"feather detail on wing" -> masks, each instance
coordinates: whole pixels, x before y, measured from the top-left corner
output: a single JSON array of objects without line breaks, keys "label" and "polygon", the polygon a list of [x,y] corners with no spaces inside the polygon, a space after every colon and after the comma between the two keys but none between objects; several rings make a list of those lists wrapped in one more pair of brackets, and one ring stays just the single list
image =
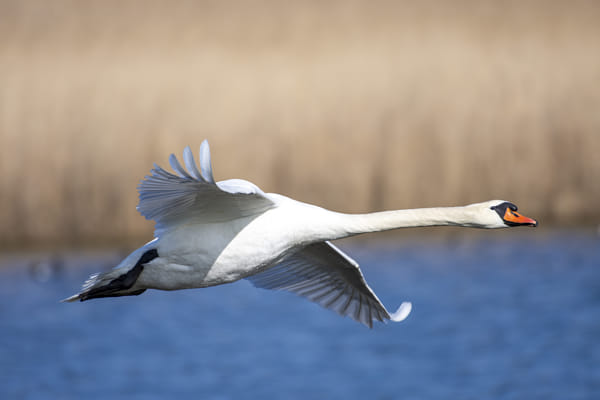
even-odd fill
[{"label": "feather detail on wing", "polygon": [[[289,291],[304,297],[324,307],[335,311],[343,316],[347,316],[371,328],[374,320],[382,321],[390,319],[396,321],[400,315],[395,313],[391,316],[377,297],[367,284],[356,262],[329,242],[319,242],[305,247],[288,257],[278,264],[261,273],[246,278],[255,286],[261,288]],[[402,320],[409,314],[404,311]]]},{"label": "feather detail on wing", "polygon": [[139,198],[138,210],[143,216],[156,222],[156,237],[162,232],[182,223],[202,223],[221,222],[259,214],[274,206],[274,205],[257,186],[247,181],[235,179],[215,183],[213,176],[208,143],[205,139],[200,148],[200,171],[188,146],[184,151],[183,156],[185,170],[173,154],[169,158],[170,165],[177,174],[170,173],[159,166],[155,164],[150,175],[146,176],[138,186]]}]

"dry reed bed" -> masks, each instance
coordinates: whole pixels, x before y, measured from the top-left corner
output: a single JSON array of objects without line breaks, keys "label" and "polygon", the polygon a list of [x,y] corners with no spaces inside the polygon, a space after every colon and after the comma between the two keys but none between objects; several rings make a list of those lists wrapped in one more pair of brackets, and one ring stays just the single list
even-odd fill
[{"label": "dry reed bed", "polygon": [[378,209],[460,204],[493,198],[513,199],[531,214],[552,222],[597,223],[600,219],[600,48],[600,7],[594,2],[410,2],[224,2],[113,2],[82,3],[75,1],[0,1],[0,202],[0,240],[5,246],[32,243],[78,243],[148,235],[153,227],[135,212],[137,183],[156,161],[166,166],[168,154],[210,139],[217,178],[244,177],[267,189],[340,210],[358,213]]}]

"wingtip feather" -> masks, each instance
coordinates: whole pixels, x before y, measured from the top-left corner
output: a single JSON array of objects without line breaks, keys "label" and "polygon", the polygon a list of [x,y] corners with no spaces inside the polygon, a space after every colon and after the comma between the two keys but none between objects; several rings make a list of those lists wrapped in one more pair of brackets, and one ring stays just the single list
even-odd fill
[{"label": "wingtip feather", "polygon": [[208,182],[215,183],[212,170],[210,151],[210,148],[207,140],[205,139],[201,144],[199,152],[200,162],[200,169],[202,177]]},{"label": "wingtip feather", "polygon": [[411,312],[412,308],[412,303],[410,302],[403,302],[399,307],[394,313],[390,314],[390,320],[394,321],[395,322],[400,322],[406,319]]},{"label": "wingtip feather", "polygon": [[191,179],[191,177],[180,164],[177,158],[173,153],[169,157],[169,162],[171,166],[176,173],[178,173],[181,178],[186,178]]},{"label": "wingtip feather", "polygon": [[195,179],[199,180],[203,180],[201,174],[198,170],[192,151],[190,147],[186,146],[183,153],[184,161],[185,164],[188,171]]}]

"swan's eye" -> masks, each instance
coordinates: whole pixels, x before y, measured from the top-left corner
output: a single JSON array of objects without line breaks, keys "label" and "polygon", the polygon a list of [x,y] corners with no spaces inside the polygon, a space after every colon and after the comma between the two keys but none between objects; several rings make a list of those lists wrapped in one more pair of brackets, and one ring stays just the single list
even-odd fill
[{"label": "swan's eye", "polygon": [[503,203],[493,206],[489,207],[491,209],[498,212],[502,215],[506,212],[507,209],[510,209],[512,211],[517,211],[518,207],[514,204],[510,202],[503,202]]}]

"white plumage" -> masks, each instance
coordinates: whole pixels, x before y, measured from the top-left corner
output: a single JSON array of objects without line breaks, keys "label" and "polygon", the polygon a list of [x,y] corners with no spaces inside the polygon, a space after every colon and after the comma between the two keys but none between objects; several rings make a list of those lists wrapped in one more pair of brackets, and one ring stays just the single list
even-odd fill
[{"label": "white plumage", "polygon": [[391,211],[367,214],[342,214],[304,203],[273,193],[265,193],[252,183],[239,179],[214,182],[208,143],[204,141],[200,147],[199,170],[190,147],[186,147],[183,154],[184,169],[173,154],[168,159],[177,176],[156,165],[138,186],[140,200],[137,209],[144,217],[155,221],[155,239],[133,252],[111,271],[91,276],[80,292],[65,301],[87,300],[92,298],[137,295],[148,289],[174,290],[218,285],[246,278],[258,287],[292,292],[371,327],[374,320],[402,321],[410,312],[412,304],[404,302],[395,313],[389,313],[366,282],[357,263],[329,241],[362,233],[417,226],[455,225],[485,228],[497,228],[520,225],[537,225],[535,221],[516,213],[516,205],[498,200],[461,207],[454,207]]}]

